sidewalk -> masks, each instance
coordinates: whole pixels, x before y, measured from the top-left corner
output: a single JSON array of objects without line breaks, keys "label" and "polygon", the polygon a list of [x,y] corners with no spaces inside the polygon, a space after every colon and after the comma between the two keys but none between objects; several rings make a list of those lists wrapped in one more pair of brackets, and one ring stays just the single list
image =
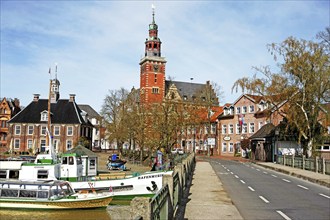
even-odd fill
[{"label": "sidewalk", "polygon": [[188,202],[186,206],[184,218],[188,220],[193,219],[227,219],[238,220],[243,219],[235,206],[233,205],[231,200],[226,192],[223,188],[222,184],[211,166],[208,162],[197,161],[194,173],[192,182],[189,193]]},{"label": "sidewalk", "polygon": [[311,182],[319,184],[327,187],[330,188],[330,176],[328,175],[317,173],[312,171],[304,170],[298,168],[294,168],[289,166],[286,166],[279,164],[268,162],[257,162],[255,161],[256,164],[265,168],[271,169],[280,172],[293,176],[307,180]]}]

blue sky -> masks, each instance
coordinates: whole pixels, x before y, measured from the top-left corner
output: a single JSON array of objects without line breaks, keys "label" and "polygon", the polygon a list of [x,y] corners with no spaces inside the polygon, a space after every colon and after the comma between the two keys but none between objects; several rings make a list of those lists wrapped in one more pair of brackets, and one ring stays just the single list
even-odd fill
[{"label": "blue sky", "polygon": [[236,79],[254,74],[253,66],[259,67],[269,65],[277,72],[276,66],[266,46],[270,43],[280,43],[288,37],[293,36],[299,39],[314,40],[317,33],[324,30],[330,23],[330,1],[215,1],[59,1],[1,0],[1,54],[0,97],[18,98],[25,107],[32,101],[34,93],[41,94],[41,98],[48,98],[49,75],[48,71],[51,66],[53,77],[56,63],[58,67],[57,76],[61,83],[60,89],[61,99],[68,99],[70,94],[76,94],[76,103],[81,104],[89,104],[98,112],[109,90],[139,88],[139,61],[144,55],[144,43],[148,35],[148,25],[152,20],[151,4],[155,5],[155,20],[159,28],[159,37],[162,42],[162,55],[167,59],[166,74],[177,81],[191,82],[204,83],[208,80],[221,86],[224,94],[221,104],[234,102],[241,94],[230,91]]}]

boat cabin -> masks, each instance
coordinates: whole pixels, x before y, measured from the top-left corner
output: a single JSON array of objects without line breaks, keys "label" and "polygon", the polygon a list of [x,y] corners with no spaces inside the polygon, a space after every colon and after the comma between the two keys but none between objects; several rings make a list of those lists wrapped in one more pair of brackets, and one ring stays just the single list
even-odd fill
[{"label": "boat cabin", "polygon": [[74,194],[75,192],[69,183],[65,181],[56,181],[58,180],[50,181],[19,181],[8,180],[4,181],[0,181],[0,198],[14,198],[27,199],[31,199],[35,200],[36,199],[53,200],[67,197]]}]

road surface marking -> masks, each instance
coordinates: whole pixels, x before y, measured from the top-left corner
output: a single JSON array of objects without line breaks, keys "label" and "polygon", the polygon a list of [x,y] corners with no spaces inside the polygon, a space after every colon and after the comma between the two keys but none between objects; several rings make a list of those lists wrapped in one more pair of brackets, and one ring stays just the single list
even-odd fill
[{"label": "road surface marking", "polygon": [[236,174],[235,177],[235,178],[239,178]]},{"label": "road surface marking", "polygon": [[259,198],[263,200],[265,203],[269,203],[269,201],[262,196],[259,196]]},{"label": "road surface marking", "polygon": [[250,168],[254,169],[256,168],[252,167]]},{"label": "road surface marking", "polygon": [[284,219],[289,220],[291,220],[291,218],[290,218],[281,211],[277,210],[276,212],[281,215]]},{"label": "road surface marking", "polygon": [[255,191],[252,187],[248,186],[248,187],[251,191]]},{"label": "road surface marking", "polygon": [[267,174],[269,174],[265,171],[262,173]]},{"label": "road surface marking", "polygon": [[308,190],[308,188],[304,186],[300,185],[297,185],[298,187]]},{"label": "road surface marking", "polygon": [[233,174],[233,172],[231,172],[229,173]]},{"label": "road surface marking", "polygon": [[285,179],[281,179],[284,181],[290,183],[292,181]]},{"label": "road surface marking", "polygon": [[255,170],[260,171],[260,169],[257,169]]},{"label": "road surface marking", "polygon": [[330,196],[325,195],[321,193],[318,195],[320,195],[326,198],[330,199]]},{"label": "road surface marking", "polygon": [[240,180],[244,185],[245,183],[243,180]]},{"label": "road surface marking", "polygon": [[271,176],[275,177],[276,179],[277,176],[273,174]]}]

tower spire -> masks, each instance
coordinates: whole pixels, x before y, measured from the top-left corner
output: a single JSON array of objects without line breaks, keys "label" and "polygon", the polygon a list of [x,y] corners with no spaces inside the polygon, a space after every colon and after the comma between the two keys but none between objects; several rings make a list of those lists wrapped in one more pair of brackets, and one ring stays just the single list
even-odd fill
[{"label": "tower spire", "polygon": [[155,11],[155,6],[153,3],[151,7],[152,7],[152,24],[155,24],[155,18],[154,20]]}]

